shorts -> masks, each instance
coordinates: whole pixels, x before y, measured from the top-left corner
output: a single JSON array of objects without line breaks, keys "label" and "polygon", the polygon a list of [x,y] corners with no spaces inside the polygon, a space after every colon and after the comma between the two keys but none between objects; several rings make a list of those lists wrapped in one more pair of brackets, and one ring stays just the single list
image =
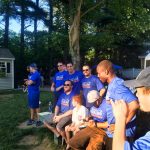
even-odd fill
[{"label": "shorts", "polygon": [[74,136],[70,139],[69,143],[70,147],[74,148],[72,149],[84,150],[82,149],[91,150],[102,150],[104,148],[103,144],[104,146],[105,137],[106,139],[106,134],[104,130],[94,127],[90,128],[92,127],[85,127],[87,128],[83,129],[80,131]]},{"label": "shorts", "polygon": [[[56,128],[57,128],[62,131],[64,131],[66,126],[70,124],[71,122],[72,116],[70,115],[65,117],[64,117],[56,124]],[[54,112],[52,115],[51,113],[50,120],[49,119],[48,123],[53,124],[55,124],[53,120],[54,116]]]},{"label": "shorts", "polygon": [[29,93],[28,96],[28,104],[29,108],[30,108],[34,109],[39,108],[39,101],[40,93],[38,92],[31,92],[33,93]]}]

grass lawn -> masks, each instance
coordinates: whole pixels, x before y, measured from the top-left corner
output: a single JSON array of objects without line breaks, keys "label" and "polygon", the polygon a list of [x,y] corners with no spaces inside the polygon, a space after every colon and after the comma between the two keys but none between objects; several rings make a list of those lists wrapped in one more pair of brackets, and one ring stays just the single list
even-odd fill
[{"label": "grass lawn", "polygon": [[[61,147],[56,146],[53,142],[53,136],[51,132],[44,128],[38,128],[20,129],[19,130],[18,125],[25,121],[29,118],[29,111],[27,107],[27,95],[21,91],[0,91],[0,150],[11,150],[15,149],[20,150],[32,150],[42,143],[46,136],[49,142],[50,146],[49,150],[53,150],[62,149]],[[49,92],[41,92],[41,103],[42,101],[41,107],[41,111],[47,111],[48,109],[48,100],[51,99],[52,101],[52,97]],[[19,141],[23,138],[29,135],[33,135],[37,137],[37,141],[36,144],[32,145],[18,145]],[[42,149],[45,150],[46,148]]]}]

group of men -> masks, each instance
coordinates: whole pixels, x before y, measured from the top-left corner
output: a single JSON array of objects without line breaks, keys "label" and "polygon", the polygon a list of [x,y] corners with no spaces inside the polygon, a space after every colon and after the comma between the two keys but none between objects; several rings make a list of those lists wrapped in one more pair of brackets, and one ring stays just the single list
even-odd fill
[{"label": "group of men", "polygon": [[[82,67],[82,71],[76,71],[72,63],[70,62],[66,64],[66,71],[63,62],[58,62],[57,66],[59,71],[55,74],[51,88],[51,90],[55,95],[55,106],[54,113],[50,118],[49,122],[44,122],[45,126],[54,132],[57,136],[62,135],[60,136],[65,137],[65,126],[71,123],[71,118],[73,106],[72,105],[72,100],[73,96],[81,94],[83,97],[83,105],[89,109],[91,114],[94,119],[89,121],[87,125],[90,128],[83,129],[73,136],[67,144],[74,149],[87,149],[96,150],[105,148],[107,150],[112,150],[112,148],[115,150],[124,149],[124,147],[125,141],[132,142],[134,141],[134,137],[136,126],[136,112],[139,107],[138,98],[140,99],[138,96],[136,97],[125,84],[124,80],[117,77],[113,68],[113,64],[108,60],[102,60],[97,66],[97,76],[91,74],[91,69],[89,65],[85,65]],[[88,98],[88,93],[93,90],[99,91],[99,98],[92,102],[94,103],[89,103]],[[27,85],[33,85],[37,82],[31,76],[29,81],[27,81]],[[149,149],[150,145],[146,144],[145,149]],[[51,125],[51,123],[56,123],[56,128]],[[126,149],[130,149],[129,143],[125,148]],[[119,136],[121,140],[121,144],[118,144],[119,140]],[[106,104],[101,100],[105,98]],[[91,142],[92,143],[89,147],[87,143]],[[95,135],[100,135],[104,137],[102,138]],[[121,129],[119,129],[119,123],[121,124]],[[93,105],[96,105],[95,109],[93,109]],[[107,86],[104,86],[104,83],[107,83]],[[143,88],[148,85],[142,85]],[[86,137],[86,142],[84,141],[84,137]],[[148,136],[149,140],[150,142],[150,136]],[[95,95],[93,95],[94,100]],[[122,123],[118,121],[123,121]],[[106,146],[101,146],[104,144]],[[117,117],[121,116],[122,118]],[[91,147],[95,145],[95,147]],[[100,142],[100,144],[97,143]]]}]

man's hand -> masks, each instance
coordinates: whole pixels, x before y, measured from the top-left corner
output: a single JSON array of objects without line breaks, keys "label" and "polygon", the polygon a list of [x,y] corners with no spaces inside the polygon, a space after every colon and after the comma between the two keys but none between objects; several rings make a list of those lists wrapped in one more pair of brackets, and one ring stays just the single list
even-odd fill
[{"label": "man's hand", "polygon": [[54,116],[53,121],[56,123],[58,123],[62,117],[60,116]]},{"label": "man's hand", "polygon": [[109,132],[112,133],[114,132],[115,128],[115,124],[110,124],[109,128],[108,129]]},{"label": "man's hand", "polygon": [[88,125],[90,127],[95,127],[96,125],[94,121],[95,120],[89,120]]},{"label": "man's hand", "polygon": [[114,103],[111,99],[110,102],[112,106],[113,110],[113,114],[114,114],[116,120],[126,119],[125,118],[127,117],[128,111],[127,105],[124,100],[119,100],[115,102]]}]

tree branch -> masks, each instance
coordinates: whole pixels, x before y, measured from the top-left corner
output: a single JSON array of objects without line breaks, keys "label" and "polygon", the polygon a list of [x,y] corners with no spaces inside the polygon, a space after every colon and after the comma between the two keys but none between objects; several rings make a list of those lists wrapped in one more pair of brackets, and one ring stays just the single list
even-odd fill
[{"label": "tree branch", "polygon": [[54,7],[58,7],[57,8],[59,11],[61,15],[65,21],[66,22],[69,24],[70,24],[69,20],[66,18],[61,9],[58,5]]},{"label": "tree branch", "polygon": [[87,13],[91,11],[97,7],[101,4],[102,4],[103,1],[100,2],[94,6],[90,8],[81,15],[81,18],[87,14]]}]

